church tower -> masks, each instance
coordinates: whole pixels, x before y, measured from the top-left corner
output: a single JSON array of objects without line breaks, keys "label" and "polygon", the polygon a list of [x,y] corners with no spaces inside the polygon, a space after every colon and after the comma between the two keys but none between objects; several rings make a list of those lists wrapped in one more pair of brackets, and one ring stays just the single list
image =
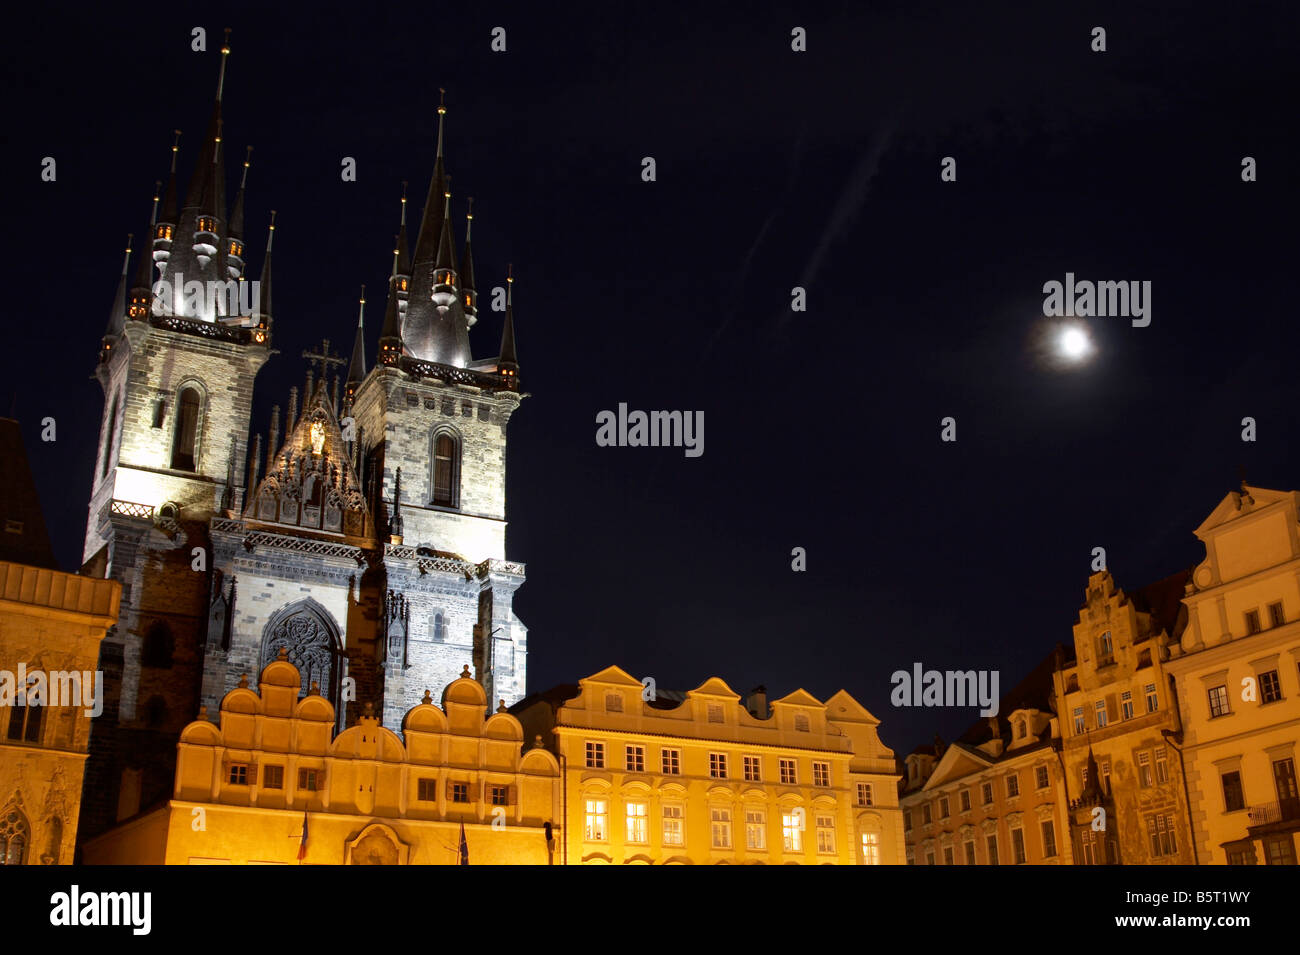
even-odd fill
[{"label": "church tower", "polygon": [[443,153],[446,107],[440,104],[434,169],[412,257],[407,264],[404,217],[396,246],[376,364],[357,385],[350,381],[345,415],[355,423],[365,468],[374,475],[372,511],[379,522],[387,590],[402,602],[402,656],[396,660],[392,639],[383,664],[383,718],[391,726],[430,689],[436,694],[468,667],[489,693],[489,701],[511,704],[525,695],[527,630],[513,612],[513,594],[524,583],[524,565],[506,560],[505,466],[508,422],[522,400],[514,341],[512,279],[504,290],[505,326],[498,356],[475,361],[470,352],[469,330],[477,322],[479,298],[474,277],[471,206],[462,255],[457,255],[450,186]]},{"label": "church tower", "polygon": [[208,525],[213,517],[242,505],[247,432],[255,377],[271,353],[269,252],[260,280],[246,280],[242,182],[233,207],[226,207],[222,98],[229,44],[222,46],[216,95],[207,129],[183,203],[178,200],[177,162],[180,134],[172,147],[171,170],[165,192],[156,189],[145,241],[138,243],[138,268],[130,281],[125,263],[94,372],[105,396],[83,551],[84,571],[118,580],[123,586],[121,618],[101,645],[100,667],[105,673],[106,709],[93,726],[81,830],[89,836],[170,792],[176,735],[195,715],[209,600],[211,553]]}]

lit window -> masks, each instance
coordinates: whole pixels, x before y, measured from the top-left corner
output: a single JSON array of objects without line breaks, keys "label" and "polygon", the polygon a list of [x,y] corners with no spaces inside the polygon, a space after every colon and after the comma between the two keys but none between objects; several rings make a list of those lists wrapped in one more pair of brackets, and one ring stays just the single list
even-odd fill
[{"label": "lit window", "polygon": [[832,854],[836,852],[835,838],[834,817],[830,815],[817,815],[815,820],[816,826],[817,850],[818,854]]},{"label": "lit window", "polygon": [[628,745],[626,748],[626,771],[629,772],[641,773],[645,771],[645,751],[644,746],[636,745]]},{"label": "lit window", "polygon": [[797,776],[795,760],[782,758],[779,761],[780,783],[787,785],[793,785],[797,784]]},{"label": "lit window", "polygon": [[644,802],[628,802],[625,807],[626,815],[626,842],[634,844],[644,844],[648,842],[648,804]]},{"label": "lit window", "polygon": [[790,812],[783,813],[782,818],[784,851],[789,852],[803,852],[803,844],[804,812],[797,809]]},{"label": "lit window", "polygon": [[710,808],[711,833],[711,844],[713,848],[731,848],[731,813],[730,809],[719,807]]},{"label": "lit window", "polygon": [[585,749],[586,751],[586,768],[604,769],[604,760],[605,748],[603,742],[595,741],[587,741]]},{"label": "lit window", "polygon": [[863,859],[863,864],[870,865],[881,865],[880,846],[880,837],[878,833],[870,832],[863,832],[861,836]]},{"label": "lit window", "polygon": [[30,830],[26,817],[16,809],[11,809],[0,822],[0,865],[24,865],[26,860],[26,850],[30,842]]},{"label": "lit window", "polygon": [[607,838],[608,804],[606,800],[600,799],[587,799],[585,809],[586,828],[585,837],[587,841],[598,842],[604,842]]},{"label": "lit window", "polygon": [[680,764],[681,757],[680,750],[664,748],[661,752],[662,773],[665,775],[677,775],[681,773]]},{"label": "lit window", "polygon": [[765,829],[765,814],[763,810],[745,810],[746,848],[752,850],[761,850],[766,848]]},{"label": "lit window", "polygon": [[743,773],[745,781],[752,781],[756,782],[761,781],[761,757],[747,755],[743,757]]},{"label": "lit window", "polygon": [[670,804],[662,806],[663,845],[679,847],[684,846],[684,808],[679,805]]},{"label": "lit window", "polygon": [[812,765],[813,773],[813,785],[820,787],[830,787],[830,764],[826,762],[822,762],[814,761]]},{"label": "lit window", "polygon": [[725,754],[717,753],[709,753],[710,769],[710,778],[727,778],[727,758]]}]

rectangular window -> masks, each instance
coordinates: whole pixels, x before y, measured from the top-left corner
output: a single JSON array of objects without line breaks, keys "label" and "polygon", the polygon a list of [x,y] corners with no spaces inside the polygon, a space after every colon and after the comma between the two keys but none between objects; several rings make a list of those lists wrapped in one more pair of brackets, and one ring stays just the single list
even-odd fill
[{"label": "rectangular window", "polygon": [[912,826],[912,819],[911,810],[904,810],[904,819],[905,831],[911,830]]},{"label": "rectangular window", "polygon": [[794,719],[795,730],[799,732],[809,732],[810,728],[809,718],[807,714],[801,713],[796,713]]},{"label": "rectangular window", "polygon": [[1158,814],[1148,817],[1148,833],[1151,845],[1151,855],[1158,857],[1177,854],[1177,848],[1174,828],[1175,824],[1175,818],[1173,814]]},{"label": "rectangular window", "polygon": [[667,804],[662,807],[663,845],[668,846],[680,847],[684,845],[684,809],[681,805]]},{"label": "rectangular window", "polygon": [[317,791],[319,787],[319,770],[313,769],[300,769],[298,775],[298,789],[306,791]]},{"label": "rectangular window", "polygon": [[1296,865],[1296,859],[1292,834],[1287,834],[1265,837],[1264,844],[1266,861],[1268,865],[1279,865],[1292,866]]},{"label": "rectangular window", "polygon": [[926,864],[929,866],[934,866],[936,863],[936,859],[935,855],[933,851],[928,851],[926,854]]},{"label": "rectangular window", "polygon": [[1261,632],[1259,609],[1253,609],[1245,613],[1246,630],[1247,636]]},{"label": "rectangular window", "polygon": [[797,782],[797,777],[795,760],[782,758],[779,761],[780,783],[787,785],[795,785]]},{"label": "rectangular window", "polygon": [[1157,783],[1164,783],[1168,781],[1168,763],[1167,752],[1162,748],[1155,751],[1155,779]]},{"label": "rectangular window", "polygon": [[645,750],[644,746],[638,745],[628,745],[625,749],[625,764],[627,772],[643,773],[645,770]]},{"label": "rectangular window", "polygon": [[928,802],[922,805],[922,821],[923,825],[929,825],[932,821],[932,813],[931,806]]},{"label": "rectangular window", "polygon": [[872,783],[857,783],[857,803],[859,806],[868,807],[874,806],[874,800]]},{"label": "rectangular window", "polygon": [[961,789],[959,796],[959,803],[961,812],[965,813],[971,811],[971,801],[969,789]]},{"label": "rectangular window", "polygon": [[724,712],[721,704],[711,703],[707,705],[707,712],[708,722],[713,723],[724,723]]},{"label": "rectangular window", "polygon": [[1145,693],[1147,710],[1149,714],[1158,710],[1158,699],[1156,691],[1156,686],[1153,682],[1152,684],[1146,684],[1144,689]]},{"label": "rectangular window", "polygon": [[861,835],[863,859],[863,864],[870,865],[877,865],[881,864],[880,850],[880,839],[879,834],[868,832]]},{"label": "rectangular window", "polygon": [[761,757],[747,755],[743,757],[743,773],[745,781],[761,781]]},{"label": "rectangular window", "polygon": [[228,782],[233,785],[247,785],[248,781],[248,765],[243,763],[231,763],[229,769]]},{"label": "rectangular window", "polygon": [[826,762],[813,761],[812,765],[813,773],[813,782],[814,786],[823,787],[830,787],[830,764]]},{"label": "rectangular window", "polygon": [[1127,690],[1122,692],[1121,697],[1121,720],[1128,720],[1134,718],[1134,707],[1132,695],[1132,691]]},{"label": "rectangular window", "polygon": [[1151,761],[1151,754],[1147,751],[1142,751],[1137,754],[1137,764],[1139,785],[1143,787],[1148,787],[1152,785]]},{"label": "rectangular window", "polygon": [[711,843],[713,848],[726,849],[731,847],[731,811],[727,808],[716,807],[710,809],[711,829]]},{"label": "rectangular window", "polygon": [[988,864],[995,866],[999,864],[998,857],[998,844],[996,834],[990,834],[986,836],[986,845],[988,857]]},{"label": "rectangular window", "polygon": [[417,801],[436,802],[437,796],[437,780],[432,778],[420,778],[417,782]]},{"label": "rectangular window", "polygon": [[263,767],[263,788],[268,789],[283,789],[283,785],[284,767],[276,765],[267,765]]},{"label": "rectangular window", "polygon": [[1225,685],[1210,687],[1208,694],[1210,718],[1217,718],[1228,714],[1229,710],[1227,689]]},{"label": "rectangular window", "polygon": [[1054,824],[1052,820],[1045,820],[1040,823],[1041,836],[1042,840],[1044,858],[1049,858],[1053,857],[1057,854]]},{"label": "rectangular window", "polygon": [[1271,670],[1259,674],[1260,699],[1265,705],[1282,699],[1278,670]]},{"label": "rectangular window", "polygon": [[992,782],[987,781],[982,783],[981,789],[982,799],[982,804],[987,805],[992,804],[994,799]]},{"label": "rectangular window", "polygon": [[953,847],[949,846],[943,848],[944,860],[944,864],[947,866],[951,866],[955,864],[954,859],[954,852]]},{"label": "rectangular window", "polygon": [[817,850],[818,854],[832,854],[836,852],[835,839],[834,817],[830,815],[816,815],[816,824]]},{"label": "rectangular window", "polygon": [[1014,827],[1011,831],[1011,835],[1013,847],[1013,860],[1014,864],[1024,864],[1027,860],[1023,829]]},{"label": "rectangular window", "polygon": [[1006,778],[1007,792],[1009,798],[1018,796],[1020,791],[1019,786],[1018,774],[1012,773]]},{"label": "rectangular window", "polygon": [[603,842],[607,840],[608,804],[605,799],[587,799],[585,805],[585,839],[590,842]]},{"label": "rectangular window", "polygon": [[1086,731],[1084,712],[1084,707],[1078,706],[1073,709],[1074,735],[1083,735]]},{"label": "rectangular window", "polygon": [[1107,724],[1107,714],[1104,700],[1098,700],[1095,705],[1096,721],[1097,728],[1104,728]]},{"label": "rectangular window", "polygon": [[1237,811],[1245,808],[1244,792],[1239,771],[1234,771],[1223,774],[1221,778],[1224,800],[1225,812]]},{"label": "rectangular window", "polygon": [[466,782],[451,782],[451,797],[453,803],[469,803],[469,784]]},{"label": "rectangular window", "polygon": [[804,812],[799,812],[783,813],[782,818],[784,851],[789,852],[803,852],[803,826]]},{"label": "rectangular window", "polygon": [[681,754],[679,749],[670,749],[664,748],[661,752],[662,775],[679,775],[681,771],[680,765],[681,759]]},{"label": "rectangular window", "polygon": [[969,840],[964,843],[965,864],[970,865],[976,865],[976,849],[974,840]]},{"label": "rectangular window", "polygon": [[1279,627],[1285,624],[1285,617],[1283,609],[1283,605],[1280,601],[1269,605],[1270,622],[1273,627]]},{"label": "rectangular window", "polygon": [[746,837],[746,848],[752,850],[762,850],[766,848],[765,831],[765,812],[761,810],[746,810],[745,815]]},{"label": "rectangular window", "polygon": [[948,796],[942,796],[939,801],[939,814],[940,818],[948,818],[950,814],[950,804]]},{"label": "rectangular window", "polygon": [[727,773],[727,759],[726,754],[716,753],[709,753],[710,769],[710,778],[728,778]]},{"label": "rectangular window", "polygon": [[644,802],[627,802],[625,806],[626,832],[626,842],[632,844],[643,844],[648,843],[648,804]]},{"label": "rectangular window", "polygon": [[509,788],[505,785],[491,785],[489,789],[490,804],[494,806],[507,806],[509,803]]},{"label": "rectangular window", "polygon": [[615,713],[619,713],[623,712],[623,702],[621,694],[617,693],[607,693],[605,707],[607,712]]},{"label": "rectangular window", "polygon": [[586,768],[603,769],[605,765],[605,746],[603,742],[595,741],[587,741],[585,745],[586,761]]},{"label": "rectangular window", "polygon": [[1035,772],[1036,789],[1040,790],[1048,788],[1049,784],[1049,769],[1045,766],[1037,766]]}]

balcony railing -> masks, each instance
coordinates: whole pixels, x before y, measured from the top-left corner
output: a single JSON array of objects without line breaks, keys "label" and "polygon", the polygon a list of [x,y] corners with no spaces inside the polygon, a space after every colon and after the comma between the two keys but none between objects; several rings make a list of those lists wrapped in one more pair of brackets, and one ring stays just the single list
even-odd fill
[{"label": "balcony railing", "polygon": [[1289,798],[1273,803],[1251,806],[1248,811],[1249,825],[1254,826],[1268,825],[1283,822],[1300,821],[1300,798]]},{"label": "balcony railing", "polygon": [[154,507],[148,505],[116,499],[110,501],[110,512],[115,515],[148,520],[153,520]]},{"label": "balcony railing", "polygon": [[400,361],[400,368],[415,377],[440,379],[456,384],[463,384],[494,391],[518,391],[518,381],[516,377],[467,369],[403,356]]}]

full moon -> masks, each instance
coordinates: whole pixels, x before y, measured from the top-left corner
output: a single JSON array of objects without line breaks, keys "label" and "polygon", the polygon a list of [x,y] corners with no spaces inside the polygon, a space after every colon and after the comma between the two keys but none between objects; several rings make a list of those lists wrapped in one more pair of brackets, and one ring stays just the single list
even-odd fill
[{"label": "full moon", "polygon": [[1091,343],[1085,331],[1077,326],[1073,326],[1063,330],[1060,334],[1058,340],[1058,349],[1062,357],[1068,360],[1077,362],[1083,359],[1091,350]]}]

